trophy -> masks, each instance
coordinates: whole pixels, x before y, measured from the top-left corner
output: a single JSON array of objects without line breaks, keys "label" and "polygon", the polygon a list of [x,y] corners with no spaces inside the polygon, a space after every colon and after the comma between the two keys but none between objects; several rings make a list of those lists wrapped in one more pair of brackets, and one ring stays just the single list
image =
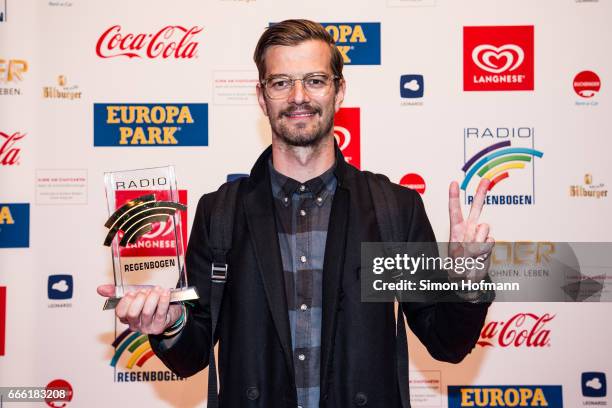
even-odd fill
[{"label": "trophy", "polygon": [[115,296],[106,300],[104,310],[113,309],[121,298],[128,292],[156,286],[172,288],[170,302],[179,302],[199,298],[196,289],[188,285],[185,267],[186,217],[186,191],[177,189],[174,168],[171,166],[105,173],[105,186],[109,217],[105,224],[108,231],[103,245],[111,247],[115,289]]}]

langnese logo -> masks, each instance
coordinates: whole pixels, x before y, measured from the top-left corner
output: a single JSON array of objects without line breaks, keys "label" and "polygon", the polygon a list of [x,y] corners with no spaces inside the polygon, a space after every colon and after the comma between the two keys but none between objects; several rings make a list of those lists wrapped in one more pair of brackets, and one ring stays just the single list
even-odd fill
[{"label": "langnese logo", "polygon": [[48,306],[50,308],[71,308],[73,303],[68,302],[73,296],[73,289],[74,287],[73,276],[69,274],[56,274],[54,275],[49,275],[47,282],[47,291],[48,299],[52,301]]},{"label": "langnese logo", "polygon": [[[582,394],[584,397],[595,398],[602,398],[606,397],[607,393],[607,385],[606,376],[604,372],[583,372],[581,376],[581,382]],[[598,404],[596,405],[608,405],[606,404]]]},{"label": "langnese logo", "polygon": [[[128,243],[120,248],[120,258],[134,258],[139,261],[146,257],[163,258],[168,261],[170,267],[175,267],[177,249],[174,231],[181,235],[183,243],[187,243],[187,211],[178,211],[172,216],[163,216],[164,220],[150,223],[150,230],[142,235],[133,243]],[[128,188],[136,186],[146,186],[149,180],[135,180],[128,184],[120,182],[115,193],[116,209],[128,201],[147,195],[154,195],[156,200],[172,202],[169,190],[151,190],[137,189],[133,190],[125,189],[119,190],[119,188]],[[187,205],[187,190],[178,190],[178,200],[180,204]],[[121,242],[125,237],[124,230],[120,229],[117,233]],[[155,215],[156,208],[149,208],[146,214]],[[164,185],[165,178],[154,180],[158,185]],[[175,228],[174,224],[176,218],[180,224]],[[178,248],[179,254],[184,249]],[[136,222],[135,218],[132,222]]]},{"label": "langnese logo", "polygon": [[523,347],[530,348],[541,348],[550,346],[550,338],[551,332],[547,325],[555,318],[555,315],[551,315],[547,313],[540,315],[532,313],[518,313],[504,320],[487,322],[482,329],[477,345],[484,347],[519,348]]},{"label": "langnese logo", "polygon": [[79,86],[77,85],[68,84],[67,76],[63,75],[59,75],[56,80],[57,84],[54,86],[46,86],[42,88],[43,94],[43,98],[48,99],[57,99],[72,100],[81,99],[83,93],[79,90]]},{"label": "langnese logo", "polygon": [[[0,57],[0,90],[0,95],[14,96],[18,96],[22,95],[22,91],[20,87],[18,87],[19,83],[23,81],[28,70],[28,64],[26,60],[18,59],[5,59]],[[6,84],[8,86],[1,86]]]},{"label": "langnese logo", "polygon": [[[152,349],[147,335],[137,332],[133,332],[128,328],[119,334],[115,339],[112,344],[115,351],[111,360],[110,364],[114,369],[114,382],[145,382],[168,381],[181,381],[185,379],[177,376],[172,372],[166,369],[157,369],[162,363],[156,357]],[[157,360],[157,364],[148,364],[153,360]]]},{"label": "langnese logo", "polygon": [[459,385],[457,386],[448,386],[448,408],[483,407],[481,408],[496,407],[551,407],[559,408],[563,407],[562,392],[562,386],[558,385],[508,385],[486,386],[471,386]]},{"label": "langnese logo", "polygon": [[96,52],[97,56],[104,59],[118,57],[160,59],[192,59],[197,57],[199,43],[195,38],[203,31],[203,27],[194,26],[189,28],[179,25],[168,25],[153,33],[140,33],[136,34],[123,32],[121,25],[113,25],[101,34],[96,45]]},{"label": "langnese logo", "polygon": [[139,146],[208,146],[208,103],[176,104],[114,104],[94,103],[94,146],[118,147]]},{"label": "langnese logo", "polygon": [[534,89],[534,26],[477,26],[475,27],[463,27],[463,42],[464,48],[463,62],[464,91],[525,91]]},{"label": "langnese logo", "polygon": [[461,169],[464,173],[464,177],[460,187],[464,194],[466,203],[471,204],[473,200],[473,195],[480,178],[490,179],[486,201],[487,205],[531,205],[535,203],[535,158],[543,158],[543,152],[535,149],[535,131],[533,127],[500,128],[464,128],[464,164]]},{"label": "langnese logo", "polygon": [[334,121],[334,136],[338,145],[344,156],[347,163],[348,163],[359,169],[361,164],[360,161],[360,108],[341,108],[335,116]]},{"label": "langnese logo", "polygon": [[0,248],[25,248],[29,247],[30,203],[0,203]]},{"label": "langnese logo", "polygon": [[418,174],[414,173],[408,173],[402,177],[399,184],[405,187],[412,189],[416,191],[422,195],[426,192],[426,185],[423,177]]},{"label": "langnese logo", "polygon": [[17,132],[7,133],[0,130],[0,166],[11,166],[20,164],[20,159],[21,149],[19,145],[20,141],[27,135],[25,133]]},{"label": "langnese logo", "polygon": [[349,65],[381,65],[381,23],[325,23],[320,23],[333,38],[338,49],[343,56],[344,64]]},{"label": "langnese logo", "polygon": [[7,312],[6,314],[7,294],[7,288],[3,286],[0,286],[0,356],[5,356],[6,327],[6,318]]}]

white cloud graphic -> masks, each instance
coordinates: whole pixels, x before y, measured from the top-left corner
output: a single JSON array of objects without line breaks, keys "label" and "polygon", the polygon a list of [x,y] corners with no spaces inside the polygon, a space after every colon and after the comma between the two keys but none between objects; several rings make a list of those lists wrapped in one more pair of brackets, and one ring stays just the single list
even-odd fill
[{"label": "white cloud graphic", "polygon": [[417,80],[415,79],[405,83],[404,86],[405,89],[408,89],[415,92],[416,90],[417,92],[420,88],[420,86]]},{"label": "white cloud graphic", "polygon": [[592,388],[596,390],[600,390],[602,387],[602,383],[601,383],[599,378],[597,377],[587,381],[586,384],[587,387]]},{"label": "white cloud graphic", "polygon": [[66,281],[66,280],[63,279],[57,282],[52,285],[52,289],[58,291],[63,292],[67,292],[69,289],[69,287]]}]

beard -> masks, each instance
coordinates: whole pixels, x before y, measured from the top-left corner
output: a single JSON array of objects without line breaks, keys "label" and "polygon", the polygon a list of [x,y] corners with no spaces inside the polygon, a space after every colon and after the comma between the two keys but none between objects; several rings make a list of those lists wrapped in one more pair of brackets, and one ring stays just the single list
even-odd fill
[{"label": "beard", "polygon": [[[322,108],[308,104],[293,105],[279,113],[274,120],[270,115],[270,123],[272,128],[281,141],[288,146],[297,147],[312,147],[316,146],[330,133],[333,128],[334,120],[334,113],[333,106],[324,112]],[[285,120],[287,116],[296,111],[314,114],[313,118],[320,120],[315,121],[309,120],[308,123],[301,122],[296,124],[290,124]]]}]

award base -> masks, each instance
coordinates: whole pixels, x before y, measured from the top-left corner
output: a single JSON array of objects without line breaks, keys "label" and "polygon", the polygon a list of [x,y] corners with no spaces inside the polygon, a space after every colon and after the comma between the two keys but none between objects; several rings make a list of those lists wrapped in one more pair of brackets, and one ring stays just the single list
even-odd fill
[{"label": "award base", "polygon": [[[198,299],[199,297],[195,288],[196,287],[185,287],[187,288],[172,289],[170,295],[170,303],[176,303],[185,301]],[[121,299],[121,297],[110,297],[104,302],[103,310],[110,310],[114,309]],[[144,288],[148,286],[143,285]]]}]

